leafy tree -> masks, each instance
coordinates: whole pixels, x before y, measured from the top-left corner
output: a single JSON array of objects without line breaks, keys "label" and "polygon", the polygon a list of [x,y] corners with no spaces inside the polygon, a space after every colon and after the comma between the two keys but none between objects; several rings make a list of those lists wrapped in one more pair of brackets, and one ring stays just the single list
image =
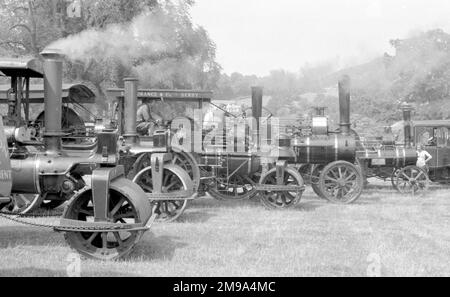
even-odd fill
[{"label": "leafy tree", "polygon": [[154,55],[142,55],[126,61],[115,56],[104,56],[100,59],[87,53],[81,60],[67,60],[65,76],[67,80],[88,81],[93,83],[98,89],[100,96],[100,103],[105,103],[105,88],[113,86],[122,86],[123,77],[136,74],[140,79],[142,87],[197,89],[214,89],[220,77],[220,66],[215,59],[215,45],[204,28],[193,25],[189,12],[194,0],[165,1],[151,0],[134,1],[122,0],[104,0],[82,1],[81,15],[75,18],[69,17],[66,12],[69,6],[74,0],[28,0],[0,0],[0,15],[3,25],[0,29],[0,54],[19,56],[38,56],[43,49],[58,40],[68,38],[87,31],[103,32],[114,26],[128,27],[145,12],[159,12],[160,27],[165,26],[167,36],[162,35],[163,42],[175,44],[174,49]]}]

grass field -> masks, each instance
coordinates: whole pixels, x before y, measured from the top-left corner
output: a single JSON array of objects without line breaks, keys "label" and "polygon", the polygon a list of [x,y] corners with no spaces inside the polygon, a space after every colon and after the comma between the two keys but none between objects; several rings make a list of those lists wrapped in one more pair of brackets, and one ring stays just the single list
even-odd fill
[{"label": "grass field", "polygon": [[[374,274],[382,276],[450,276],[450,189],[434,188],[423,197],[402,197],[386,186],[371,186],[356,204],[348,206],[332,205],[317,199],[309,189],[305,194],[303,201],[297,208],[287,211],[268,211],[256,202],[221,203],[207,198],[193,202],[184,216],[176,223],[155,226],[145,236],[134,252],[125,260],[117,262],[82,261],[81,276],[280,276],[365,276]],[[65,244],[62,235],[45,230],[17,225],[0,219],[0,276],[66,276],[67,258],[71,251]],[[40,220],[47,223],[53,220]]]}]

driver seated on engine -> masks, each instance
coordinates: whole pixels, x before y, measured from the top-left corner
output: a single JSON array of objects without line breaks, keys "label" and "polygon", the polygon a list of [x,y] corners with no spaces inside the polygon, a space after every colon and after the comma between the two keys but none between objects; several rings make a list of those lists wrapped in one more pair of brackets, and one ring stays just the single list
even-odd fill
[{"label": "driver seated on engine", "polygon": [[148,102],[144,102],[137,110],[137,133],[142,136],[152,136],[156,130],[160,128],[163,123],[163,118],[158,114],[153,111],[152,104]]}]

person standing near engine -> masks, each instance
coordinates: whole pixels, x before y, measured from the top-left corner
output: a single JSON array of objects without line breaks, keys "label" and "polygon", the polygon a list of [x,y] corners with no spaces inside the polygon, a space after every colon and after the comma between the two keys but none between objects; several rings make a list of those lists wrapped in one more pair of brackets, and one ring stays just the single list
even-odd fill
[{"label": "person standing near engine", "polygon": [[417,150],[418,159],[417,162],[416,166],[428,172],[428,163],[434,158],[425,150],[424,150],[422,145],[418,145]]}]

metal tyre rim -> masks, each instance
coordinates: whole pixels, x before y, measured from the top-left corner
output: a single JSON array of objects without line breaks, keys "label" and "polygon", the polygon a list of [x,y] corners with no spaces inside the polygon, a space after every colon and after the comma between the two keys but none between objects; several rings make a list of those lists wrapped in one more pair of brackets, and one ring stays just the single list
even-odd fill
[{"label": "metal tyre rim", "polygon": [[[155,221],[161,223],[166,223],[175,221],[183,214],[188,204],[188,200],[164,200],[162,201],[151,201],[152,205],[155,206],[155,211],[158,215]],[[165,168],[163,175],[163,187],[162,192],[167,193],[184,191],[188,191],[188,185],[174,172],[168,168]],[[151,167],[147,167],[137,174],[133,181],[133,182],[137,184],[148,194],[153,193],[152,171]]]},{"label": "metal tyre rim", "polygon": [[421,192],[425,192],[428,190],[430,182],[428,175],[425,171],[415,166],[409,166],[400,170],[396,177],[396,183],[395,183],[397,191],[402,194],[412,194],[414,195]]},{"label": "metal tyre rim", "polygon": [[200,169],[197,163],[191,154],[190,154],[183,152],[176,152],[173,156],[172,164],[180,167],[186,171],[191,178],[194,184],[194,192],[197,192],[200,186],[201,174]]},{"label": "metal tyre rim", "polygon": [[11,194],[12,202],[3,208],[12,213],[25,215],[30,213],[38,209],[43,201],[43,197],[38,194]]},{"label": "metal tyre rim", "polygon": [[[304,191],[294,192],[279,192],[263,191],[261,194],[261,201],[264,206],[270,209],[284,209],[291,208],[295,206],[300,202],[303,192]],[[304,183],[303,179],[299,173],[292,169],[289,168],[285,170],[284,185],[294,186],[298,186],[303,187]],[[261,185],[277,185],[277,177],[276,168],[274,168],[261,178]]]},{"label": "metal tyre rim", "polygon": [[[117,260],[129,254],[142,237],[144,231],[123,231],[91,232],[65,232],[65,238],[69,246],[85,257],[100,260]],[[109,215],[110,223],[123,224],[135,224],[142,223],[144,219],[139,216],[139,212],[130,200],[126,196],[115,190],[110,190]],[[63,215],[65,219],[87,222],[94,222],[94,212],[92,190],[91,189],[74,198],[67,207]]]},{"label": "metal tyre rim", "polygon": [[319,187],[325,198],[331,202],[341,204],[350,204],[357,200],[362,193],[363,187],[363,178],[360,170],[354,165],[350,163],[342,161],[338,161],[330,164],[323,170],[320,176]]}]

